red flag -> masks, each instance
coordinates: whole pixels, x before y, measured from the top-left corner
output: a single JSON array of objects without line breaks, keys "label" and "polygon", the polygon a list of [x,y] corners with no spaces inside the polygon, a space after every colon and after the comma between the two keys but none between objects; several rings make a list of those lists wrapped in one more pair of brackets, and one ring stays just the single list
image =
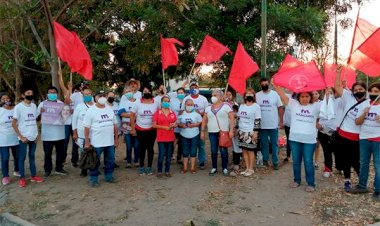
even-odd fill
[{"label": "red flag", "polygon": [[75,32],[70,32],[57,22],[53,22],[54,30],[55,42],[56,44],[57,54],[61,60],[67,63],[71,69],[71,72],[75,72],[79,74],[87,80],[92,80],[92,70],[93,68],[91,59],[88,52],[86,48]]},{"label": "red flag", "polygon": [[303,64],[303,62],[298,60],[289,54],[287,54],[278,71],[278,73],[282,72],[287,70],[298,66]]},{"label": "red flag", "polygon": [[323,77],[316,64],[315,61],[311,61],[311,62],[297,66],[282,72],[277,73],[273,76],[273,80],[275,84],[288,89],[296,93],[313,91],[325,89],[326,87]]},{"label": "red flag", "polygon": [[230,74],[228,80],[228,84],[235,90],[240,94],[243,95],[246,89],[246,80],[259,69],[258,65],[254,62],[245,50],[241,42],[239,41],[233,62]]},{"label": "red flag", "polygon": [[169,66],[173,65],[177,65],[178,61],[178,54],[175,44],[177,44],[181,46],[183,46],[183,43],[178,40],[174,38],[163,38],[161,34],[160,36],[161,47],[161,51],[162,65],[163,69],[165,69]]},{"label": "red flag", "polygon": [[[325,63],[324,66],[324,79],[327,87],[334,87],[335,83],[336,76],[338,72],[337,70],[338,68],[336,64],[329,64]],[[351,68],[347,66],[341,66],[341,81],[345,81],[348,88],[351,88],[354,83],[355,83],[356,79],[356,71]]]},{"label": "red flag", "polygon": [[[373,61],[373,64],[379,65],[379,67],[376,68],[379,69],[380,69],[380,32],[380,28],[379,28],[357,49],[360,51],[368,57]],[[380,70],[377,70],[373,72],[375,73],[369,74],[371,76],[375,76],[380,75]]]},{"label": "red flag", "polygon": [[198,54],[195,60],[195,63],[209,63],[217,61],[227,52],[232,53],[228,48],[210,36],[206,35],[200,49]]}]

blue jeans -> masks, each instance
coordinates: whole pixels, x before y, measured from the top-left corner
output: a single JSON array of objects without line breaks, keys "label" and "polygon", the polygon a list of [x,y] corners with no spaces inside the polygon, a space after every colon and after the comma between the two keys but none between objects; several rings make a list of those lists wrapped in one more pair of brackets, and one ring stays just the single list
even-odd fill
[{"label": "blue jeans", "polygon": [[369,171],[369,164],[371,159],[371,155],[373,155],[373,163],[375,170],[374,187],[376,192],[380,191],[380,142],[372,141],[371,141],[364,139],[365,140],[360,140],[359,145],[360,143],[360,165],[359,184],[358,186],[362,188],[367,188],[367,184]]},{"label": "blue jeans", "polygon": [[290,141],[290,144],[292,152],[291,151],[293,163],[294,182],[298,183],[299,185],[301,182],[301,167],[302,159],[304,162],[305,171],[306,177],[306,181],[309,186],[315,187],[315,175],[313,161],[314,153],[316,145],[317,144],[312,144],[302,143],[294,141]]},{"label": "blue jeans", "polygon": [[1,165],[2,173],[3,177],[9,177],[9,159],[10,155],[9,153],[9,149],[11,149],[14,160],[14,171],[17,172],[19,171],[18,154],[19,151],[18,150],[19,146],[17,144],[16,146],[4,147],[0,147],[1,161]]},{"label": "blue jeans", "polygon": [[205,143],[204,140],[199,139],[199,141],[197,145],[198,149],[198,161],[199,165],[201,163],[205,163],[206,161]]},{"label": "blue jeans", "polygon": [[263,157],[263,160],[267,162],[269,161],[269,140],[272,150],[272,162],[273,164],[277,164],[279,163],[278,154],[278,129],[261,129],[259,134],[260,134],[261,149]]},{"label": "blue jeans", "polygon": [[164,159],[165,159],[165,173],[167,173],[170,171],[171,159],[173,148],[173,142],[158,142],[158,149],[159,149],[157,165],[157,171],[160,173],[162,173],[162,167]]},{"label": "blue jeans", "polygon": [[[65,162],[67,155],[68,143],[69,145],[70,138],[72,135],[72,126],[70,125],[65,125],[65,132],[64,149],[64,153],[63,158],[64,162]],[[78,146],[72,138],[72,153],[71,162],[73,163],[77,163],[79,159],[79,154],[78,150],[79,148]]]},{"label": "blue jeans", "polygon": [[196,136],[192,138],[188,138],[182,137],[181,140],[182,144],[183,156],[185,158],[192,157],[196,157],[197,151],[197,146],[199,142],[199,135]]},{"label": "blue jeans", "polygon": [[130,134],[125,134],[124,137],[126,145],[126,155],[127,163],[131,163],[132,161],[132,147],[134,151],[134,163],[138,163],[139,161],[139,143],[137,137],[138,136],[133,136]]},{"label": "blue jeans", "polygon": [[218,132],[216,133],[209,133],[209,137],[211,150],[212,164],[212,168],[217,168],[217,165],[218,149],[221,153],[222,165],[222,169],[226,169],[227,168],[228,160],[228,153],[227,148],[225,148],[219,147],[219,134]]},{"label": "blue jeans", "polygon": [[[115,159],[115,150],[114,146],[108,146],[104,147],[101,147],[95,148],[96,153],[99,160],[101,159],[101,155],[103,151],[104,155],[104,167],[105,165],[104,173],[104,177],[106,181],[109,181],[113,179],[113,175]],[[96,182],[98,182],[98,180],[100,161],[99,161],[98,161],[95,167],[95,168],[90,170],[90,181],[91,183]]]},{"label": "blue jeans", "polygon": [[29,159],[29,166],[31,174],[32,177],[37,175],[36,174],[35,156],[36,146],[36,142],[34,141],[29,141],[26,143],[19,141],[19,168],[20,178],[25,178],[25,168],[24,163],[26,158],[27,152],[28,147],[29,149],[28,155]]}]

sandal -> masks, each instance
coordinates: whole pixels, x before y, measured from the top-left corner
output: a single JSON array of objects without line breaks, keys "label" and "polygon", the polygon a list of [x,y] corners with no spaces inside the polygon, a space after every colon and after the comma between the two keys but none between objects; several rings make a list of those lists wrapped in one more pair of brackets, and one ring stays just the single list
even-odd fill
[{"label": "sandal", "polygon": [[187,173],[187,169],[182,169],[181,172],[181,174],[186,174]]},{"label": "sandal", "polygon": [[191,174],[195,174],[197,172],[196,169],[192,169],[190,170]]},{"label": "sandal", "polygon": [[300,184],[296,182],[295,181],[292,185],[291,183],[291,188],[296,188],[300,186]]},{"label": "sandal", "polygon": [[315,187],[309,186],[307,186],[306,190],[305,188],[306,192],[314,192],[315,191]]}]

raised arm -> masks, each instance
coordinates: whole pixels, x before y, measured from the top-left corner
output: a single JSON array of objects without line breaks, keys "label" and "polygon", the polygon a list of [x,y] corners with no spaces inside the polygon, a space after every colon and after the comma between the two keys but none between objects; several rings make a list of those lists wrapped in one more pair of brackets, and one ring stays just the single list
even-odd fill
[{"label": "raised arm", "polygon": [[289,101],[289,97],[285,95],[285,93],[282,88],[272,83],[275,90],[278,94],[280,97],[282,102],[285,106],[288,105]]},{"label": "raised arm", "polygon": [[334,86],[336,95],[338,96],[336,97],[341,97],[343,94],[343,88],[344,90],[341,80],[341,71],[338,71],[337,75],[335,79],[335,84]]}]

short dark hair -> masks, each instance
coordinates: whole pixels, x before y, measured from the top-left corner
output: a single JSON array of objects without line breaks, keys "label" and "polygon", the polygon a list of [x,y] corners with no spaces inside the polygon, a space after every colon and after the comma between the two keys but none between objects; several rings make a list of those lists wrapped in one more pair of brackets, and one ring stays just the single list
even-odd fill
[{"label": "short dark hair", "polygon": [[313,96],[312,92],[299,92],[301,93],[297,93],[296,96],[297,101],[300,102],[300,97],[302,93],[305,93],[309,94],[310,98],[310,99],[309,103],[312,104],[313,102]]},{"label": "short dark hair", "polygon": [[352,93],[354,91],[354,87],[360,85],[358,86],[362,86],[365,90],[367,90],[367,86],[365,82],[361,81],[359,81],[355,82],[352,86],[351,89]]},{"label": "short dark hair", "polygon": [[176,90],[178,92],[180,90],[182,90],[185,94],[185,91],[186,93],[185,88],[181,87]]},{"label": "short dark hair", "polygon": [[269,82],[268,78],[264,77],[260,78],[260,83],[263,82],[268,81]]},{"label": "short dark hair", "polygon": [[369,92],[372,88],[376,88],[380,90],[380,83],[378,82],[376,83],[374,83],[369,86],[368,90]]},{"label": "short dark hair", "polygon": [[47,90],[49,91],[50,90],[55,90],[58,94],[58,89],[54,86],[50,86],[50,88],[49,86]]},{"label": "short dark hair", "polygon": [[22,94],[26,94],[24,93],[28,91],[33,91],[34,94],[34,89],[30,87],[23,87],[22,90]]},{"label": "short dark hair", "polygon": [[151,94],[152,92],[152,86],[148,85],[144,85],[141,87],[141,91],[142,93],[144,89],[148,89],[150,92]]}]

